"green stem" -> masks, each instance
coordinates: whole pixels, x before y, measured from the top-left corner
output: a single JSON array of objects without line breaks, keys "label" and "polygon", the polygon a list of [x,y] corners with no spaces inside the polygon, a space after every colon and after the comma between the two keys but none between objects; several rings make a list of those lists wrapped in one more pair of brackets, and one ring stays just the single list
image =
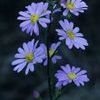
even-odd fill
[{"label": "green stem", "polygon": [[[52,89],[52,83],[51,80],[52,82],[51,76],[52,72],[51,74],[51,70],[50,66],[51,68],[50,63],[49,48],[49,35],[47,35],[47,57],[48,61],[47,66],[47,70],[48,80],[48,84],[49,94],[50,100],[53,100]],[[48,33],[46,34],[50,33],[50,31],[51,23],[50,24],[47,31]]]},{"label": "green stem", "polygon": [[[50,23],[47,30],[47,34],[46,32],[47,36],[46,35],[47,39],[47,60],[48,58],[47,66],[47,70],[48,80],[48,84],[49,94],[50,100],[53,100],[52,85],[52,78],[51,74],[52,75],[51,68],[50,64],[51,66],[50,62],[49,49],[49,37],[51,25],[51,23]],[[50,1],[51,0],[47,0],[51,6],[52,2],[53,4],[52,0]],[[51,14],[50,19],[51,21],[51,18],[52,14]]]},{"label": "green stem", "polygon": [[[52,89],[52,82],[50,81],[52,81],[51,77],[52,79],[51,74],[52,76],[50,63],[49,48],[49,34],[47,37],[47,58],[48,56],[47,60],[48,58],[47,70],[48,78],[48,82],[49,94],[50,100],[53,100]],[[51,23],[48,28],[48,32],[47,30],[48,33],[46,34],[50,33],[50,31]]]},{"label": "green stem", "polygon": [[49,64],[48,63],[47,70],[48,78],[48,82],[49,94],[50,100],[53,100],[52,91],[52,86],[51,81],[50,68]]}]

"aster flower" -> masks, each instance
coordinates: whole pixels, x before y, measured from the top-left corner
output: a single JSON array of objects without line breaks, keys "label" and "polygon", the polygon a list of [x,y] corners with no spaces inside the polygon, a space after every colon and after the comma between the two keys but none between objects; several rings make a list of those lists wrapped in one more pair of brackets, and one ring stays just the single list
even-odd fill
[{"label": "aster flower", "polygon": [[39,34],[39,29],[38,24],[40,24],[43,28],[47,28],[47,24],[51,22],[50,21],[49,17],[46,17],[50,15],[51,11],[48,10],[48,3],[45,3],[41,2],[39,3],[33,3],[30,5],[26,6],[27,11],[26,9],[26,11],[21,11],[19,12],[20,16],[19,15],[18,20],[23,20],[23,21],[20,25],[20,26],[22,29],[22,31],[27,31],[25,32],[31,35],[33,34],[33,31],[35,35],[38,36]]},{"label": "aster flower", "polygon": [[62,29],[56,29],[56,32],[57,30],[59,37],[60,35],[59,40],[66,40],[66,44],[70,50],[71,48],[72,50],[73,45],[74,46],[78,49],[80,48],[84,50],[85,50],[85,46],[88,46],[87,40],[83,38],[83,34],[79,32],[79,28],[77,27],[74,28],[74,23],[67,21],[69,20],[64,19],[64,21],[59,21],[60,25],[61,25]]},{"label": "aster flower", "polygon": [[13,65],[15,66],[14,71],[17,71],[18,73],[24,69],[26,67],[25,73],[26,75],[30,72],[29,71],[33,72],[34,70],[34,65],[38,63],[42,63],[43,61],[43,59],[45,59],[44,49],[41,47],[37,47],[38,43],[38,42],[39,41],[35,42],[34,38],[33,40],[28,42],[29,43],[23,43],[23,48],[18,48],[18,53],[16,54],[15,55],[16,60],[13,61],[12,64]]},{"label": "aster flower", "polygon": [[74,82],[75,85],[79,87],[79,86],[83,85],[81,86],[84,86],[84,83],[89,81],[89,80],[86,73],[88,72],[85,70],[80,70],[80,68],[75,68],[73,65],[71,68],[69,64],[65,65],[67,66],[61,66],[61,70],[58,70],[56,74],[55,73],[55,77],[59,80],[58,81],[56,85],[57,88],[62,88],[60,87],[65,86],[70,83]]},{"label": "aster flower", "polygon": [[83,13],[85,9],[86,11],[88,7],[86,4],[83,0],[61,0],[61,6],[65,9],[63,13],[64,16],[66,16],[69,12],[77,16],[80,14],[78,13]]},{"label": "aster flower", "polygon": [[53,54],[58,52],[56,51],[59,46],[60,46],[61,42],[56,42],[58,43],[53,43],[50,48],[49,51],[49,56],[50,56],[53,63],[54,63],[58,62],[56,61],[62,59],[61,56],[55,55]]},{"label": "aster flower", "polygon": [[[59,42],[56,43],[53,43],[50,48],[49,51],[49,56],[54,64],[58,61],[57,60],[63,59],[62,58],[62,57],[57,55],[53,55],[58,52],[56,51],[58,47],[59,47],[61,43]],[[41,45],[44,49],[46,57],[45,62],[44,60],[44,64],[46,67],[48,60],[47,53],[47,49],[45,45],[43,44],[41,44]]]}]

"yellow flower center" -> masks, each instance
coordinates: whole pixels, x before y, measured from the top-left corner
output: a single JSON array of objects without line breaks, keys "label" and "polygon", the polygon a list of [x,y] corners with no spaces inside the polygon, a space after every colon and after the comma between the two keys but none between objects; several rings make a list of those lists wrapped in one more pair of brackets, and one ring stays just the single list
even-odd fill
[{"label": "yellow flower center", "polygon": [[25,58],[27,62],[31,62],[34,58],[34,54],[32,53],[30,53],[26,55]]},{"label": "yellow flower center", "polygon": [[39,17],[39,15],[34,14],[32,15],[31,15],[30,19],[32,24],[36,23],[38,21]]},{"label": "yellow flower center", "polygon": [[75,6],[74,4],[70,2],[71,3],[66,3],[66,7],[70,10],[72,10],[76,7]]},{"label": "yellow flower center", "polygon": [[51,58],[54,53],[54,50],[52,49],[50,49],[49,51],[49,55]]},{"label": "yellow flower center", "polygon": [[75,73],[72,72],[67,75],[69,79],[73,80],[74,79],[77,77]]},{"label": "yellow flower center", "polygon": [[70,30],[66,32],[68,37],[71,39],[74,39],[75,38],[75,34],[71,31]]}]

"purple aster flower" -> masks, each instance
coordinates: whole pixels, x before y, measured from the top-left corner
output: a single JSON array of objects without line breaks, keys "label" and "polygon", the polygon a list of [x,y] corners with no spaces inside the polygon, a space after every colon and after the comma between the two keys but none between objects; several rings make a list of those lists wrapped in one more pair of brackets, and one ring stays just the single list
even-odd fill
[{"label": "purple aster flower", "polygon": [[49,17],[46,17],[50,15],[51,11],[48,10],[48,3],[39,2],[41,3],[39,3],[32,3],[31,5],[27,6],[26,7],[27,11],[21,11],[19,12],[20,16],[19,15],[18,20],[23,20],[23,21],[20,25],[20,26],[22,29],[22,31],[27,31],[25,32],[31,35],[33,34],[33,31],[37,37],[39,34],[39,29],[38,25],[39,23],[42,27],[47,28],[47,24],[51,22],[50,21]]},{"label": "purple aster flower", "polygon": [[65,9],[63,13],[63,14],[65,17],[68,13],[69,12],[77,16],[80,14],[78,13],[83,13],[85,9],[86,11],[88,7],[86,4],[86,3],[81,0],[61,0],[61,5],[64,9],[65,7]]},{"label": "purple aster flower", "polygon": [[[54,64],[58,61],[57,60],[63,59],[61,58],[63,57],[56,55],[53,54],[57,52],[58,51],[56,51],[58,47],[59,47],[61,43],[59,42],[56,43],[53,43],[50,48],[49,51],[49,56]],[[45,67],[46,66],[48,62],[47,57],[48,59],[47,54],[47,49],[45,45],[43,44],[40,45],[43,47],[44,47],[44,51],[45,51],[46,58],[44,62]]]},{"label": "purple aster flower", "polygon": [[84,86],[84,83],[89,81],[89,80],[86,73],[88,72],[86,70],[82,70],[81,72],[80,68],[76,68],[73,66],[72,65],[72,69],[68,63],[66,66],[61,66],[61,69],[63,70],[58,70],[56,74],[55,73],[55,77],[59,80],[58,81],[56,84],[57,89],[58,88],[62,88],[60,87],[65,86],[70,83],[74,82],[75,85],[79,87],[80,85]]},{"label": "purple aster flower", "polygon": [[59,21],[60,24],[63,29],[56,29],[56,32],[57,30],[59,37],[60,35],[59,40],[64,40],[65,38],[66,42],[66,46],[67,45],[69,49],[73,49],[72,48],[74,45],[78,50],[80,48],[84,50],[85,50],[85,46],[88,46],[87,40],[83,38],[83,34],[79,32],[79,28],[77,27],[74,28],[74,23],[67,21],[69,20],[64,19],[64,21]]},{"label": "purple aster flower", "polygon": [[38,43],[38,42],[39,41],[35,42],[34,38],[33,40],[28,42],[29,43],[23,43],[23,48],[18,48],[18,52],[15,56],[16,60],[13,61],[12,64],[13,65],[15,66],[14,71],[17,71],[19,73],[21,71],[26,67],[25,74],[27,75],[29,71],[33,72],[34,70],[34,65],[37,63],[42,63],[43,62],[43,58],[44,60],[46,56],[45,57],[44,50],[41,46],[37,47]]},{"label": "purple aster flower", "polygon": [[62,59],[62,57],[60,56],[54,55],[54,53],[58,52],[56,51],[59,46],[60,46],[61,42],[56,42],[58,43],[53,43],[50,48],[49,50],[49,54],[53,63],[54,63],[58,62],[56,61]]}]

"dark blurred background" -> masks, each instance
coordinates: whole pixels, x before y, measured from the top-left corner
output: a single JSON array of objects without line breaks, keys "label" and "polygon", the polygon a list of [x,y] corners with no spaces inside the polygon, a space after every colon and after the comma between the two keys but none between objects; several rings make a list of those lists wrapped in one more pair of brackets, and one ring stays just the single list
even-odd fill
[{"label": "dark blurred background", "polygon": [[[25,6],[36,0],[0,0],[0,100],[35,100],[34,96],[38,96],[38,92],[42,98],[42,100],[48,100],[48,89],[46,73],[46,68],[39,66],[35,67],[36,72],[30,74],[26,76],[22,70],[22,72],[18,74],[15,72],[13,72],[13,68],[11,65],[12,60],[14,60],[14,55],[17,51],[17,48],[21,46],[24,41],[28,41],[32,38],[28,35],[24,33],[26,32],[23,33],[19,27],[19,23],[16,19],[20,10],[25,10]],[[61,64],[66,65],[64,64],[69,63],[72,65],[80,66],[88,71],[88,75],[90,79],[90,82],[83,87],[78,88],[74,85],[70,85],[64,89],[66,89],[66,90],[63,94],[58,100],[100,100],[100,10],[99,12],[100,6],[100,0],[84,0],[88,3],[87,4],[89,7],[88,12],[87,10],[85,14],[81,14],[79,17],[75,17],[75,24],[80,27],[82,33],[83,32],[85,36],[89,43],[89,47],[85,50],[87,51],[78,50],[72,49],[74,50],[68,50],[67,48],[63,48],[63,52],[64,51],[62,55],[64,60],[60,61]],[[37,0],[40,1],[44,1],[42,0]],[[54,66],[58,66],[58,63],[57,65]]]}]

